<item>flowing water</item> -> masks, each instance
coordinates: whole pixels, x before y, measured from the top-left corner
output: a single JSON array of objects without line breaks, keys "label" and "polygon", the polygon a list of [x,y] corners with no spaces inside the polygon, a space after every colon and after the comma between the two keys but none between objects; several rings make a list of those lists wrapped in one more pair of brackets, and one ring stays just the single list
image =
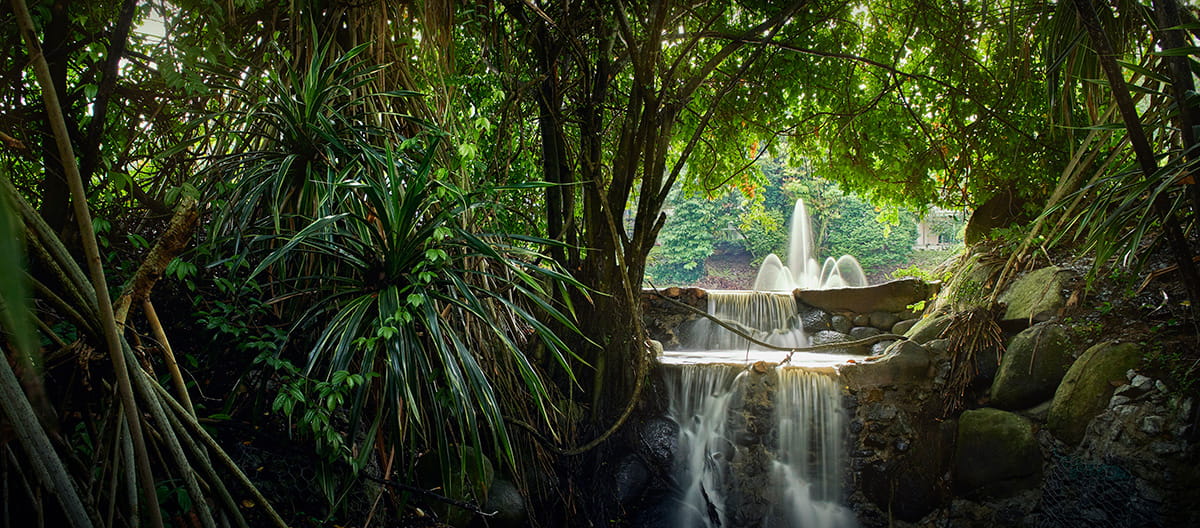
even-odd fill
[{"label": "flowing water", "polygon": [[[675,467],[677,502],[673,508],[673,526],[714,528],[755,527],[853,528],[858,525],[852,512],[842,505],[847,421],[835,372],[831,367],[862,356],[777,350],[749,341],[704,317],[679,330],[683,350],[665,351],[663,357],[670,416],[680,427]],[[787,267],[774,253],[762,263],[753,291],[709,291],[707,312],[757,340],[777,347],[792,348],[809,345],[791,290],[866,286],[866,278],[854,257],[828,258],[820,265],[814,255],[812,231],[804,204],[798,200],[793,215]],[[780,363],[788,356],[788,367],[764,368],[754,362]]]},{"label": "flowing water", "polygon": [[670,417],[679,424],[680,432],[675,471],[679,491],[672,525],[680,527],[768,527],[852,528],[857,525],[852,512],[841,504],[845,461],[846,416],[842,408],[840,391],[833,377],[796,368],[781,368],[757,372],[724,365],[683,365],[666,370]]},{"label": "flowing water", "polygon": [[848,528],[857,525],[853,513],[841,504],[846,454],[844,448],[847,424],[840,391],[834,378],[800,369],[778,369],[779,380],[775,404],[778,433],[777,457],[772,466],[772,476],[781,494],[774,506],[778,514],[775,518],[785,522],[781,526],[832,528]]},{"label": "flowing water", "polygon": [[825,289],[867,286],[867,280],[859,263],[853,256],[844,255],[836,259],[829,257],[822,263],[818,262],[814,248],[815,242],[812,231],[811,222],[803,200],[798,200],[793,209],[789,239],[788,260],[786,266],[778,256],[771,254],[766,257],[761,265],[753,287],[757,291],[790,291],[797,288],[808,289]]}]

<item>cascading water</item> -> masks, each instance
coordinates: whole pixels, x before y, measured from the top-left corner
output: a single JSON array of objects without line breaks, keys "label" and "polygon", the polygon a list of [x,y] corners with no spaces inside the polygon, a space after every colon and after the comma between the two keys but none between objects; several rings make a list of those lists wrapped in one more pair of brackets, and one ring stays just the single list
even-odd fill
[{"label": "cascading water", "polygon": [[672,522],[677,527],[770,527],[853,528],[857,524],[851,511],[840,505],[844,462],[845,416],[837,383],[829,375],[793,368],[739,370],[726,365],[682,365],[666,370],[670,417],[678,423],[680,430],[675,468],[679,492]]},{"label": "cascading water", "polygon": [[667,371],[666,383],[669,401],[669,415],[679,426],[678,451],[675,467],[680,493],[674,519],[675,526],[721,526],[726,512],[725,504],[728,470],[728,459],[733,450],[727,435],[728,410],[734,394],[733,385],[738,376],[736,370],[722,366],[685,365]]},{"label": "cascading water", "polygon": [[[684,350],[664,351],[665,377],[669,400],[669,416],[680,426],[675,468],[678,487],[673,512],[674,527],[758,527],[854,528],[857,524],[852,511],[841,505],[846,419],[836,374],[814,372],[796,367],[827,367],[845,362],[855,356],[776,350],[755,344],[703,317],[679,332]],[[811,227],[803,202],[797,202],[793,215],[788,267],[773,253],[763,263],[753,291],[708,291],[707,312],[759,341],[787,349],[809,345],[791,290],[865,286],[867,282],[857,261],[848,255],[819,264],[813,255]],[[767,368],[765,361],[780,363],[786,355],[790,359],[788,368]],[[748,370],[730,364],[753,364]]]},{"label": "cascading water", "polygon": [[782,494],[775,506],[778,518],[787,522],[783,526],[834,528],[848,528],[857,525],[853,513],[842,505],[842,469],[845,463],[843,444],[847,426],[839,389],[833,378],[799,369],[784,368],[778,370],[779,382],[775,405],[778,431],[777,459],[773,462],[772,476]]},{"label": "cascading water", "polygon": [[[734,291],[709,291],[707,295],[707,312],[720,319],[737,325],[743,332],[761,341],[783,347],[804,347],[808,341],[801,326],[791,320],[798,310],[793,294],[782,292]],[[690,349],[729,350],[765,349],[707,319],[698,319],[684,335],[684,346]]]},{"label": "cascading water", "polygon": [[837,259],[827,258],[823,264],[818,262],[813,248],[814,244],[810,219],[803,201],[798,199],[793,210],[789,238],[788,261],[786,267],[778,256],[771,254],[764,259],[754,284],[754,290],[763,291],[790,291],[798,288],[807,289],[824,289],[867,286],[867,280],[857,260],[849,255],[843,255]]}]

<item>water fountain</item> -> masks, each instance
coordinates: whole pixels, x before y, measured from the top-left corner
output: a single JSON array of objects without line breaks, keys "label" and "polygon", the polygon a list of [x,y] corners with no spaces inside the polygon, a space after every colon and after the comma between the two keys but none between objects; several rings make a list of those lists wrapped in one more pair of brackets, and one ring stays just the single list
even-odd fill
[{"label": "water fountain", "polygon": [[[789,352],[758,345],[703,317],[680,331],[681,350],[670,350],[663,355],[670,418],[679,425],[678,453],[675,460],[677,490],[673,524],[682,527],[777,527],[850,528],[857,525],[853,513],[841,505],[847,423],[834,367],[861,356],[842,354],[792,352],[788,367],[777,366]],[[781,348],[808,346],[793,289],[825,289],[866,286],[866,279],[856,259],[848,255],[819,264],[814,255],[810,221],[803,201],[797,201],[793,214],[787,266],[773,253],[763,262],[753,291],[706,291],[707,312],[758,340]]]},{"label": "water fountain", "polygon": [[790,291],[798,288],[809,289],[825,289],[867,286],[867,280],[856,258],[847,254],[835,259],[829,256],[823,263],[819,263],[815,255],[811,221],[803,201],[798,199],[793,210],[789,238],[788,261],[786,267],[777,255],[771,254],[766,257],[760,267],[753,289],[757,291]]}]

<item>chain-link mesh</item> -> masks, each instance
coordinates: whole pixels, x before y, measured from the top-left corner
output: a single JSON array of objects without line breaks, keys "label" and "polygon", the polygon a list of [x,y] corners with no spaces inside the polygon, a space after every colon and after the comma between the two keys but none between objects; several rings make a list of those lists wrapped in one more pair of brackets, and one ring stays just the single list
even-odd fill
[{"label": "chain-link mesh", "polygon": [[1158,527],[1164,526],[1158,502],[1145,496],[1139,490],[1135,477],[1119,466],[1084,460],[1055,453],[1046,468],[1040,511],[1034,514],[1034,526],[1038,528],[1057,528]]}]

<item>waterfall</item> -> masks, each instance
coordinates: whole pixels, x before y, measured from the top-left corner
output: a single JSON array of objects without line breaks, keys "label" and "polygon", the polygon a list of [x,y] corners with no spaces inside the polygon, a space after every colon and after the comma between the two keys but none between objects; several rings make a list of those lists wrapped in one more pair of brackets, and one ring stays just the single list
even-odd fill
[{"label": "waterfall", "polygon": [[673,525],[680,527],[769,527],[853,528],[857,524],[851,510],[841,506],[846,420],[838,384],[829,375],[792,368],[742,370],[725,365],[681,365],[666,368],[665,375],[669,401],[669,415],[680,427],[675,469],[678,490]]},{"label": "waterfall", "polygon": [[710,366],[686,365],[667,370],[667,386],[669,402],[669,417],[679,425],[678,453],[675,467],[680,494],[675,520],[676,526],[701,527],[724,526],[727,489],[728,461],[734,449],[727,436],[728,409],[734,394],[733,386],[738,377],[736,369],[716,365]]},{"label": "waterfall", "polygon": [[775,409],[778,431],[777,459],[773,462],[772,476],[782,495],[775,504],[776,518],[783,520],[782,526],[795,526],[829,528],[848,528],[856,525],[853,513],[841,505],[843,470],[845,464],[844,441],[847,429],[846,417],[836,379],[800,369],[778,368],[779,381]]},{"label": "waterfall", "polygon": [[[791,292],[729,291],[709,291],[707,312],[719,319],[737,324],[745,333],[770,344],[785,347],[798,347],[807,345],[808,341],[801,326],[793,318],[798,308]],[[697,350],[764,350],[734,333],[727,330],[707,319],[697,319],[682,337],[686,348]]]}]

